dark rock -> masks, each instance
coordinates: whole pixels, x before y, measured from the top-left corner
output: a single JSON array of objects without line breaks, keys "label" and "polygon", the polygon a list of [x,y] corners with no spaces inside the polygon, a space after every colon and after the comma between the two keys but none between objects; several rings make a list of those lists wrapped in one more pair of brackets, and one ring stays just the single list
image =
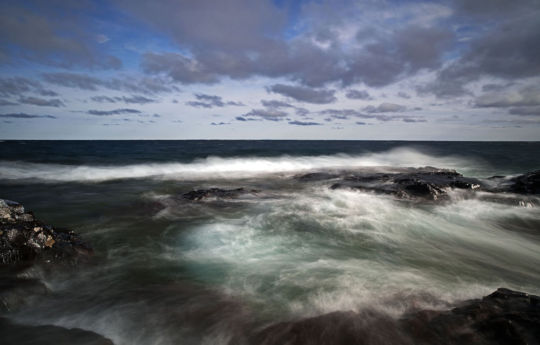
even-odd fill
[{"label": "dark rock", "polygon": [[23,325],[12,322],[5,318],[0,318],[0,325],[1,343],[4,345],[68,345],[76,344],[83,345],[113,345],[112,341],[96,333],[89,331],[76,328],[69,329],[57,326],[47,325],[34,326],[32,325]]},{"label": "dark rock", "polygon": [[511,184],[509,190],[512,192],[522,194],[540,194],[540,170],[535,171],[531,172],[521,175],[510,180]]},{"label": "dark rock", "polygon": [[227,190],[218,188],[212,188],[208,189],[203,189],[191,191],[183,194],[182,197],[187,200],[198,201],[211,198],[229,199],[237,197],[242,194],[249,193],[255,191],[248,191],[243,188],[231,189]]},{"label": "dark rock", "polygon": [[334,179],[340,177],[340,175],[339,174],[323,172],[316,172],[312,173],[308,173],[300,175],[295,176],[296,179],[302,181],[320,181]]},{"label": "dark rock", "polygon": [[490,344],[531,345],[540,344],[540,297],[501,288],[480,300],[471,300],[461,303],[458,307],[448,311],[425,310],[412,312],[397,320],[377,311],[347,312],[336,312],[305,319],[282,322],[266,327],[253,336],[253,344],[275,345],[280,344],[298,345],[303,344],[327,344],[340,345],[357,344],[364,345],[401,344],[426,345],[430,344],[451,345],[486,345]]},{"label": "dark rock", "polygon": [[403,328],[413,334],[418,344],[500,344],[516,345],[527,344],[540,344],[540,297],[501,288],[480,300],[466,301],[456,308],[446,312],[420,312],[408,315],[402,320]]},{"label": "dark rock", "polygon": [[479,188],[483,185],[479,180],[465,177],[453,170],[448,170],[432,168],[425,168],[421,169],[410,169],[404,172],[386,173],[350,173],[342,177],[341,181],[333,184],[330,188],[334,189],[345,188],[355,189],[365,191],[370,191],[383,194],[390,194],[403,199],[412,199],[437,200],[446,197],[446,189],[455,189],[474,190]]},{"label": "dark rock", "polygon": [[14,202],[0,199],[0,264],[11,264],[25,262],[30,262],[38,260],[45,262],[70,261],[91,255],[92,251],[91,247],[72,231],[53,227],[45,224],[35,219],[33,214],[29,212],[25,213],[23,206]]}]

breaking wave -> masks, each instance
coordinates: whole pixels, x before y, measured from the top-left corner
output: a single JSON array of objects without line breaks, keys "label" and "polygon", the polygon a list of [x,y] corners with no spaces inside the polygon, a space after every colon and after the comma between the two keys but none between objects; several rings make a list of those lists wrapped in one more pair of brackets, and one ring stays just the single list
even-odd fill
[{"label": "breaking wave", "polygon": [[470,176],[486,172],[489,168],[485,164],[465,157],[453,156],[438,157],[426,154],[410,148],[397,148],[386,152],[357,155],[338,154],[334,155],[308,156],[252,157],[237,157],[225,158],[213,156],[202,159],[197,159],[189,163],[158,163],[123,165],[109,165],[105,166],[46,164],[15,161],[6,161],[0,162],[0,179],[13,180],[17,179],[59,182],[99,182],[118,179],[130,179],[151,178],[169,180],[195,180],[248,178],[272,174],[285,174],[318,169],[376,167],[413,167],[434,166],[440,168],[446,168],[455,169]]}]

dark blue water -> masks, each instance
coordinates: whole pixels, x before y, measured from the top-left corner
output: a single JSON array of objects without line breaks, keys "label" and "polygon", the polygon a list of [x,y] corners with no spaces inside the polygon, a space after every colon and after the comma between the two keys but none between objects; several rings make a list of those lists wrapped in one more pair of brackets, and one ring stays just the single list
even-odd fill
[{"label": "dark blue water", "polygon": [[5,141],[0,143],[0,160],[81,165],[113,165],[168,162],[190,162],[198,158],[205,158],[210,156],[229,157],[274,157],[283,155],[302,156],[332,155],[340,153],[352,155],[383,152],[402,147],[407,147],[432,156],[441,156],[458,155],[487,162],[494,167],[528,171],[540,168],[540,142],[436,142],[414,141],[331,141],[251,140],[245,141],[233,140],[227,141],[217,140],[154,141],[150,140],[142,141],[38,141]]}]

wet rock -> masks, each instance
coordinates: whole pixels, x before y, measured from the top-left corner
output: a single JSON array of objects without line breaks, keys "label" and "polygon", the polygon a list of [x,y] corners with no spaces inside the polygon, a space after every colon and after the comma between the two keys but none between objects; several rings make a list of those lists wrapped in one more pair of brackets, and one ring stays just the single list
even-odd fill
[{"label": "wet rock", "polygon": [[411,312],[400,319],[394,319],[380,312],[373,311],[351,312],[335,312],[305,319],[276,323],[265,328],[254,335],[252,343],[268,345],[287,344],[293,345],[308,344],[324,344],[343,345],[354,344],[365,345],[400,344],[426,345],[430,344],[451,345],[486,345],[490,344],[509,345],[526,345],[540,344],[540,297],[502,288],[482,299],[465,301],[456,308],[448,311],[439,311],[427,310]]},{"label": "wet rock", "polygon": [[35,219],[33,214],[25,211],[23,206],[17,203],[0,199],[0,264],[12,264],[24,262],[32,262],[38,260],[45,262],[72,261],[92,254],[92,248],[72,231],[53,227],[45,224]]},{"label": "wet rock", "polygon": [[506,289],[501,288],[480,300],[474,300],[466,301],[456,308],[446,312],[424,311],[408,315],[401,321],[403,329],[410,333],[418,344],[488,344],[506,344],[511,345],[540,344],[540,297]]},{"label": "wet rock", "polygon": [[112,341],[96,333],[89,331],[76,328],[71,329],[50,325],[42,325],[38,326],[32,325],[25,325],[14,323],[5,318],[0,318],[0,334],[2,335],[1,342],[4,345],[22,345],[39,344],[70,345],[74,344],[85,345],[113,345]]},{"label": "wet rock", "polygon": [[211,189],[203,189],[191,191],[183,194],[182,197],[185,199],[193,201],[200,201],[205,199],[214,198],[229,199],[237,197],[242,194],[250,193],[255,191],[248,191],[243,188],[231,189],[209,188]]},{"label": "wet rock", "polygon": [[511,184],[509,190],[512,192],[522,194],[540,194],[540,170],[535,171],[531,172],[521,175],[510,180]]},{"label": "wet rock", "polygon": [[479,188],[483,185],[479,180],[465,177],[453,170],[430,168],[424,168],[422,169],[408,169],[410,171],[390,173],[351,173],[345,176],[338,182],[333,184],[330,188],[335,189],[347,188],[384,194],[389,194],[404,199],[412,199],[435,200],[444,199],[447,193],[446,189],[455,189],[474,190]]}]

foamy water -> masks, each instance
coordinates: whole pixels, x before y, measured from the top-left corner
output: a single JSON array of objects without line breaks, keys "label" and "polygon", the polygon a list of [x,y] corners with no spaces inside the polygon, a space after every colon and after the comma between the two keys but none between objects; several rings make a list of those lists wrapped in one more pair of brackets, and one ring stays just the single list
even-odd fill
[{"label": "foamy water", "polygon": [[[449,200],[437,203],[407,202],[391,196],[347,190],[333,190],[323,182],[300,182],[292,177],[297,173],[330,169],[394,168],[432,166],[455,169],[466,175],[488,176],[499,172],[484,162],[457,155],[437,157],[404,148],[372,154],[222,158],[212,157],[185,163],[91,166],[5,162],[0,163],[0,178],[4,192],[53,224],[72,227],[95,245],[97,263],[55,273],[34,269],[25,274],[44,280],[51,292],[9,315],[13,321],[30,324],[51,324],[90,330],[108,337],[116,344],[234,344],[267,325],[338,311],[376,310],[396,320],[409,310],[424,309],[445,310],[466,299],[481,297],[502,286],[535,294],[540,294],[540,214],[538,197],[480,192],[475,195],[449,191]],[[186,201],[181,195],[190,190],[209,187],[242,188],[250,192],[233,199],[211,199],[199,202]]]}]

